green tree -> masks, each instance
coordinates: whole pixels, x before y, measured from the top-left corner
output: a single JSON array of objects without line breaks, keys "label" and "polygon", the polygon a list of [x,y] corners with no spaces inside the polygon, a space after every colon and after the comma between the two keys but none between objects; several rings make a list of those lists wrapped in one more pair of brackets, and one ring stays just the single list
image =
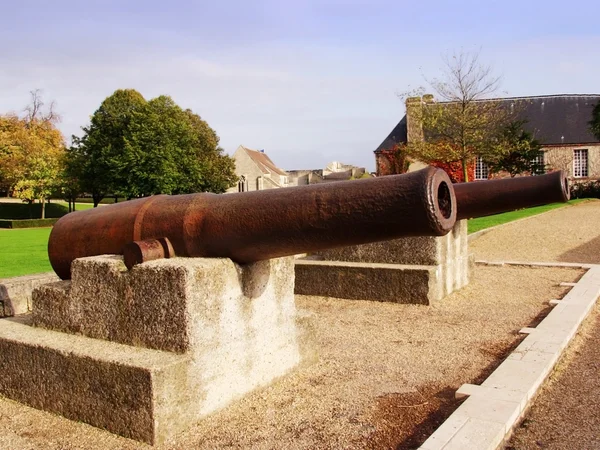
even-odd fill
[{"label": "green tree", "polygon": [[600,140],[600,100],[595,106],[593,109],[592,114],[592,119],[589,123],[591,132],[592,132],[597,139]]},{"label": "green tree", "polygon": [[93,194],[95,205],[109,192],[121,194],[129,198],[159,194],[177,194],[207,191],[222,192],[235,183],[233,160],[222,152],[218,145],[218,136],[208,124],[190,110],[183,110],[169,96],[161,96],[146,102],[140,94],[132,90],[121,90],[106,99],[92,118],[90,127],[84,129],[85,135],[80,139],[74,137],[73,161],[84,161],[83,166],[77,169],[81,173],[82,189]]},{"label": "green tree", "polygon": [[[484,100],[499,89],[500,78],[493,75],[491,68],[480,63],[478,53],[465,53],[461,52],[445,59],[444,76],[427,82],[441,101],[434,100],[433,95],[406,98],[407,114],[413,122],[421,125],[409,131],[409,154],[415,158],[427,163],[433,161],[444,163],[461,162],[464,180],[469,182],[468,169],[476,157],[484,153],[490,153],[499,148],[493,145],[498,133],[513,119],[515,111],[505,108],[498,102]],[[416,92],[423,93],[425,89],[421,88]]]},{"label": "green tree", "polygon": [[95,207],[108,193],[117,193],[127,177],[123,162],[127,144],[130,125],[133,116],[145,107],[146,101],[140,93],[132,89],[120,89],[105,99],[92,116],[88,127],[83,127],[83,137],[73,136],[70,151],[73,174],[78,176],[79,181],[82,191],[91,194]]},{"label": "green tree", "polygon": [[512,122],[501,131],[499,138],[494,145],[495,149],[486,156],[484,156],[489,168],[492,173],[505,172],[509,173],[511,177],[524,173],[539,174],[544,172],[545,168],[543,164],[543,154],[540,143],[534,138],[532,134],[522,129],[526,122],[525,120]]}]

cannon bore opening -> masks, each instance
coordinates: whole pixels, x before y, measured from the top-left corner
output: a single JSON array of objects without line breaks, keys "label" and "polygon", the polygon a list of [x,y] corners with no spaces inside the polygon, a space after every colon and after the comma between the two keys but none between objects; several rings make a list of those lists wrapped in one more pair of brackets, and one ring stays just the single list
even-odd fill
[{"label": "cannon bore opening", "polygon": [[452,213],[452,203],[450,191],[448,186],[446,182],[442,181],[438,186],[437,197],[438,206],[439,210],[442,214],[445,219],[449,219]]}]

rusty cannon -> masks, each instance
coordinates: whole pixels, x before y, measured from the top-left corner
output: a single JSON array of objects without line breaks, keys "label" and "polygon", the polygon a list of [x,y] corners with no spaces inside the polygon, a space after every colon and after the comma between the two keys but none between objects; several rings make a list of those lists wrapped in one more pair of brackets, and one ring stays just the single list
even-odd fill
[{"label": "rusty cannon", "polygon": [[570,194],[568,182],[563,171],[558,171],[547,174],[536,176],[529,176],[453,184],[457,203],[457,220],[481,217],[550,203],[565,202],[569,200]]},{"label": "rusty cannon", "polygon": [[71,262],[77,258],[107,254],[122,254],[128,268],[149,260],[171,256],[201,257],[225,257],[241,264],[338,247],[388,240],[406,236],[439,236],[447,234],[453,227],[456,219],[456,202],[452,183],[443,170],[430,167],[413,173],[367,179],[224,195],[203,193],[182,195],[158,195],[72,213],[61,218],[54,226],[49,239],[48,252],[52,267],[61,279],[70,279]]}]

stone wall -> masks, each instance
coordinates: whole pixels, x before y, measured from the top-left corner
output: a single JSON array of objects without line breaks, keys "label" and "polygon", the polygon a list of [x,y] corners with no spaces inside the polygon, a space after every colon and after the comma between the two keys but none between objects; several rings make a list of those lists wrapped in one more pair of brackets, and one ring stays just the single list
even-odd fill
[{"label": "stone wall", "polygon": [[548,168],[552,170],[564,170],[569,178],[573,178],[573,151],[576,149],[588,149],[588,178],[596,179],[600,178],[600,144],[589,144],[587,145],[579,145],[557,146],[542,148],[545,152],[545,162]]}]

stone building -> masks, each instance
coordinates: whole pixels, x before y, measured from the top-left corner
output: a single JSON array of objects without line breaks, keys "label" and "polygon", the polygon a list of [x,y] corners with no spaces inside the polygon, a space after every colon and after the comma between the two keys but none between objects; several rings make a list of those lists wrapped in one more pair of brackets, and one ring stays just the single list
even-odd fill
[{"label": "stone building", "polygon": [[290,170],[288,173],[290,177],[290,185],[295,186],[348,180],[360,178],[371,177],[371,175],[363,168],[342,163],[334,160],[323,169]]},{"label": "stone building", "polygon": [[[543,163],[547,170],[564,170],[572,181],[581,181],[600,178],[600,141],[589,131],[589,122],[592,117],[592,109],[600,100],[600,95],[585,95],[555,95],[528,97],[501,98],[484,100],[490,102],[501,102],[503,107],[511,108],[518,103],[520,109],[519,118],[527,121],[524,126],[541,144],[544,152]],[[395,145],[422,139],[422,130],[416,120],[411,120],[411,108],[421,102],[433,102],[433,96],[425,96],[407,100],[407,113],[379,146],[375,151],[378,174],[381,166],[386,164],[383,151],[393,149]],[[475,179],[488,179],[488,167],[481,158],[477,158],[475,165]],[[410,170],[421,168],[423,164],[412,164]]]},{"label": "stone building", "polygon": [[263,150],[253,150],[240,145],[237,149],[233,156],[236,168],[235,172],[238,178],[237,185],[227,190],[228,193],[235,192],[243,192],[285,187],[289,186],[289,176],[287,172],[277,167]]}]

